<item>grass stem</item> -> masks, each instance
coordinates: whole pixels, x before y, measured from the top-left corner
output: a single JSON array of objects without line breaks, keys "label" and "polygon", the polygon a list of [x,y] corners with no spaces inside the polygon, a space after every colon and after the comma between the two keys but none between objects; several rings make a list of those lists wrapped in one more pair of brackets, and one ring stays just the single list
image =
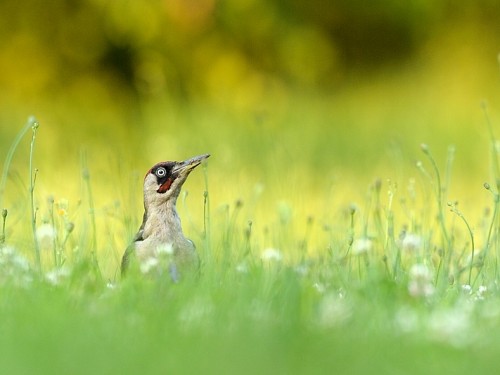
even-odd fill
[{"label": "grass stem", "polygon": [[211,246],[210,248],[211,240],[210,236],[211,232],[210,205],[209,187],[208,178],[208,171],[207,164],[206,161],[203,165],[203,170],[205,189],[203,194],[204,198],[203,209],[203,223],[204,227],[203,231],[204,247],[205,255],[211,257]]},{"label": "grass stem", "polygon": [[9,170],[15,152],[22,139],[27,132],[31,129],[36,121],[36,119],[31,116],[28,120],[24,127],[19,131],[11,145],[7,154],[3,167],[2,175],[0,181],[0,207],[2,207],[3,201],[3,197],[4,193]]},{"label": "grass stem", "polygon": [[4,208],[3,210],[2,208],[2,232],[0,235],[0,244],[1,246],[4,242],[5,244],[6,236],[5,232],[6,224],[6,219],[8,214],[8,210]]},{"label": "grass stem", "polygon": [[29,189],[31,212],[31,220],[34,243],[34,247],[36,266],[38,272],[41,272],[41,262],[40,249],[37,236],[36,229],[37,209],[35,204],[34,193],[35,186],[38,169],[33,169],[34,145],[35,145],[36,135],[39,124],[36,119],[32,118],[32,137],[30,147],[29,163],[30,183]]},{"label": "grass stem", "polygon": [[[444,192],[446,188],[442,184],[440,172],[436,162],[430,151],[428,145],[422,143],[421,149],[428,158],[434,171],[435,180],[435,192],[438,205],[438,220],[443,238],[443,253],[441,257],[436,276],[436,281],[438,280],[444,264],[445,270],[444,277],[447,277],[447,273],[449,266],[449,262],[451,259],[451,251],[452,251],[450,239],[446,225],[444,210]],[[432,178],[430,182],[434,182]]]},{"label": "grass stem", "polygon": [[468,281],[468,285],[473,285],[471,284],[472,278],[472,272],[474,264],[475,251],[475,247],[474,234],[468,222],[465,218],[463,214],[457,209],[456,203],[452,204],[450,203],[449,205],[451,209],[451,211],[455,213],[465,224],[466,226],[471,239],[471,256],[469,270]]},{"label": "grass stem", "polygon": [[95,209],[92,188],[90,181],[90,174],[87,162],[86,152],[82,152],[81,156],[82,170],[82,175],[87,195],[89,208],[89,212],[92,232],[90,246],[91,263],[94,270],[99,277],[101,277],[101,274],[99,266],[96,252],[97,248],[97,230],[95,214]]}]

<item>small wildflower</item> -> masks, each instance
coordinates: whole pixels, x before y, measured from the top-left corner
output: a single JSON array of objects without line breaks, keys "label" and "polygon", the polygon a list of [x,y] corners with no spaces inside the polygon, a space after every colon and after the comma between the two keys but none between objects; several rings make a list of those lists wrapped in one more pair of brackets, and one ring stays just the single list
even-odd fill
[{"label": "small wildflower", "polygon": [[162,244],[156,248],[159,255],[163,255],[161,254],[168,255],[172,255],[173,253],[173,247],[172,243],[165,243],[167,244]]},{"label": "small wildflower", "polygon": [[484,300],[485,296],[486,292],[487,294],[488,288],[486,286],[482,285],[480,285],[476,293],[476,299],[479,300]]},{"label": "small wildflower", "polygon": [[63,198],[63,199],[58,200],[58,201],[56,204],[57,210],[57,214],[60,216],[65,216],[67,215],[68,207],[69,205],[68,200]]},{"label": "small wildflower", "polygon": [[418,315],[415,310],[414,310],[409,307],[403,307],[396,313],[395,318],[395,322],[400,329],[404,332],[407,333],[416,331],[418,329],[419,321]]},{"label": "small wildflower", "polygon": [[369,238],[361,238],[355,240],[352,245],[353,254],[358,255],[366,253],[368,253],[372,248],[373,243],[372,242]]},{"label": "small wildflower", "polygon": [[424,297],[424,298],[432,296],[435,292],[435,288],[432,282],[432,272],[426,265],[422,264],[416,264],[411,267],[409,274],[410,280],[409,279],[408,289],[409,295],[416,298],[420,297]]},{"label": "small wildflower", "polygon": [[1,247],[0,248],[0,262],[5,258],[12,256],[14,253],[15,255],[15,249],[9,246],[3,246]]},{"label": "small wildflower", "polygon": [[423,279],[428,280],[432,278],[431,276],[431,272],[427,266],[423,264],[416,264],[411,267],[410,272],[410,278],[415,279]]},{"label": "small wildflower", "polygon": [[51,240],[55,237],[56,233],[55,228],[51,225],[47,223],[48,224],[43,224],[37,228],[36,233],[37,238],[39,241],[43,241],[47,239]]},{"label": "small wildflower", "polygon": [[11,283],[17,286],[24,287],[31,283],[32,279],[32,276],[30,272],[30,266],[27,259],[16,251],[13,247],[7,246],[0,246],[0,283]]},{"label": "small wildflower", "polygon": [[19,254],[17,252],[13,247],[7,246],[2,246],[0,249],[0,266],[6,266],[14,268],[20,270],[25,271],[29,270],[29,263],[26,258]]},{"label": "small wildflower", "polygon": [[473,337],[470,327],[470,311],[466,308],[459,306],[452,309],[444,310],[435,312],[430,318],[429,323],[430,333],[434,339],[443,342],[447,342],[457,347],[461,347],[469,343],[469,342]]},{"label": "small wildflower", "polygon": [[236,269],[236,272],[243,274],[249,273],[248,272],[248,266],[246,262],[242,262],[238,264],[235,269]]},{"label": "small wildflower", "polygon": [[54,285],[58,285],[70,275],[70,272],[68,268],[64,267],[56,269],[55,269],[46,273],[45,278],[50,284]]},{"label": "small wildflower", "polygon": [[413,252],[417,251],[421,248],[422,244],[422,239],[421,237],[417,235],[412,233],[407,233],[402,240],[401,245],[403,249],[409,252]]},{"label": "small wildflower", "polygon": [[263,251],[261,255],[261,259],[264,261],[272,261],[279,262],[283,259],[282,254],[280,250],[278,249],[272,248],[268,248]]},{"label": "small wildflower", "polygon": [[28,260],[24,257],[18,254],[11,259],[11,261],[13,266],[19,270],[25,271],[29,271],[29,267],[30,268]]},{"label": "small wildflower", "polygon": [[318,318],[318,322],[320,326],[328,328],[338,326],[346,322],[352,314],[351,308],[345,300],[334,293],[329,294],[325,295],[319,305]]},{"label": "small wildflower", "polygon": [[140,263],[140,269],[143,274],[147,274],[148,273],[159,265],[159,260],[154,257],[150,257]]}]

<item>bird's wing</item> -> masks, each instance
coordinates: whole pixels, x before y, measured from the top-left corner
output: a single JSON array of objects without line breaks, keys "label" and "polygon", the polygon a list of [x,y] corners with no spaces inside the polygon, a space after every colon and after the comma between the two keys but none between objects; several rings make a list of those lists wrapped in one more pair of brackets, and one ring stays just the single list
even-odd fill
[{"label": "bird's wing", "polygon": [[135,247],[135,242],[132,242],[126,249],[122,258],[121,265],[121,273],[122,277],[124,276],[128,268],[130,260],[130,257],[133,255]]},{"label": "bird's wing", "polygon": [[137,233],[134,237],[131,243],[126,249],[122,258],[121,267],[121,272],[122,276],[123,276],[128,268],[130,260],[130,258],[133,254],[135,249],[135,246],[136,242],[144,240],[143,236],[144,228],[147,217],[147,213],[145,210],[143,217],[143,221],[139,230]]}]

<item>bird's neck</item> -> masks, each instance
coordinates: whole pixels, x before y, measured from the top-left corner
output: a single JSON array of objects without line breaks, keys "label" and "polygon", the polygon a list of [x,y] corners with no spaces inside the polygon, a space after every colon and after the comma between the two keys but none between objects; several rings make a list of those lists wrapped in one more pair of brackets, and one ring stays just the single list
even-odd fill
[{"label": "bird's neck", "polygon": [[145,207],[146,211],[146,220],[144,224],[144,238],[153,237],[162,242],[169,242],[173,243],[185,240],[182,230],[180,218],[179,218],[176,207],[176,197],[170,197],[172,198],[160,204],[150,204]]}]

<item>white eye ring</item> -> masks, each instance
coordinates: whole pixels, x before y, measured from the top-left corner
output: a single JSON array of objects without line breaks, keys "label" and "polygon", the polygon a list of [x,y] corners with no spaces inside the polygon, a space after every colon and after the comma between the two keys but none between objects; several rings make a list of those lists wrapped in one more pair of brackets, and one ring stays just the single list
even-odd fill
[{"label": "white eye ring", "polygon": [[160,177],[164,177],[166,174],[166,169],[162,167],[161,167],[156,170],[156,176],[162,178]]}]

